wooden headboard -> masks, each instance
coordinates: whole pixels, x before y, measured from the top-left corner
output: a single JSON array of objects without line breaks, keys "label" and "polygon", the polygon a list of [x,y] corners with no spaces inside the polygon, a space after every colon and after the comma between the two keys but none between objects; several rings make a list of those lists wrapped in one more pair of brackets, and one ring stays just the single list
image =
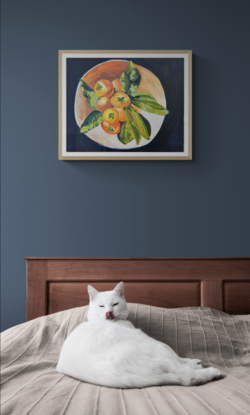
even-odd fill
[{"label": "wooden headboard", "polygon": [[125,282],[125,297],[128,302],[146,304],[167,308],[197,306],[211,307],[232,314],[250,314],[250,258],[113,258],[42,258],[26,257],[27,265],[27,320],[71,308],[83,306],[89,303],[86,285],[90,284],[100,291],[111,290],[120,280]]}]

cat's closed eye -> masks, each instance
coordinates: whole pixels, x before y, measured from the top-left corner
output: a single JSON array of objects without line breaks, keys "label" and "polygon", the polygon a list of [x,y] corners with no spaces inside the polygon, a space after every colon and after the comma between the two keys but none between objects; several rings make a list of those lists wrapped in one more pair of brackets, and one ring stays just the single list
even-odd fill
[{"label": "cat's closed eye", "polygon": [[119,304],[120,303],[117,303],[113,304],[113,306],[115,306]]},{"label": "cat's closed eye", "polygon": [[104,305],[99,305],[99,307],[104,307]]}]

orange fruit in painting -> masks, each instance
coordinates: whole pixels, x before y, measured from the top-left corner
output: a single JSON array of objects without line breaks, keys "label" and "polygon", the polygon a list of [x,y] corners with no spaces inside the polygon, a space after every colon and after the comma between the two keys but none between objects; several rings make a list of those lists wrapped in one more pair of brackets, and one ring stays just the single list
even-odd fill
[{"label": "orange fruit in painting", "polygon": [[105,94],[105,97],[110,98],[114,93],[114,88],[112,88],[112,90]]},{"label": "orange fruit in painting", "polygon": [[110,99],[105,96],[101,97],[100,97],[97,103],[97,107],[96,105],[97,110],[102,111],[103,111],[108,108],[112,107],[112,105]]},{"label": "orange fruit in painting", "polygon": [[124,109],[122,108],[117,108],[116,106],[115,110],[118,112],[119,116],[119,121],[122,122],[126,122],[127,120],[126,114]]},{"label": "orange fruit in painting", "polygon": [[131,104],[131,105],[137,113],[140,113],[141,111],[142,110],[133,104]]},{"label": "orange fruit in painting", "polygon": [[106,109],[103,113],[103,121],[111,125],[116,123],[119,122],[119,115],[115,108],[108,108],[110,109]]},{"label": "orange fruit in painting", "polygon": [[115,79],[112,83],[114,88],[116,92],[121,92],[123,87],[122,82],[121,83],[120,79]]},{"label": "orange fruit in painting", "polygon": [[96,83],[94,89],[96,93],[96,95],[101,97],[102,96],[107,95],[105,96],[109,97],[113,94],[114,90],[112,82],[108,81],[110,80],[100,80],[97,82]]},{"label": "orange fruit in painting", "polygon": [[116,92],[111,98],[111,102],[114,107],[120,108],[124,108],[130,105],[130,101],[131,102],[129,97],[126,93],[120,92]]},{"label": "orange fruit in painting", "polygon": [[120,131],[121,126],[120,122],[118,122],[114,124],[110,125],[110,124],[104,121],[103,121],[101,125],[101,126],[105,132],[109,133],[110,134],[118,134]]}]

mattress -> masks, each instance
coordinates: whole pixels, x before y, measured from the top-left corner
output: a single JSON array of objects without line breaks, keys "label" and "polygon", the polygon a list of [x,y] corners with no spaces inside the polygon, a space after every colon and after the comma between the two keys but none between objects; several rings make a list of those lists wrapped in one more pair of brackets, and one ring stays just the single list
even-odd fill
[{"label": "mattress", "polygon": [[136,326],[154,338],[169,345],[182,357],[197,358],[202,360],[204,365],[217,367],[226,374],[226,378],[200,386],[187,387],[177,386],[157,386],[140,389],[120,389],[101,387],[79,381],[56,372],[56,366],[64,340],[75,327],[87,319],[88,307],[75,308],[36,319],[9,329],[2,333],[1,350],[1,415],[9,415],[159,415],[181,415],[210,414],[237,415],[250,414],[250,315],[233,316],[208,308],[191,308],[167,309],[137,304],[128,304],[129,320]]}]

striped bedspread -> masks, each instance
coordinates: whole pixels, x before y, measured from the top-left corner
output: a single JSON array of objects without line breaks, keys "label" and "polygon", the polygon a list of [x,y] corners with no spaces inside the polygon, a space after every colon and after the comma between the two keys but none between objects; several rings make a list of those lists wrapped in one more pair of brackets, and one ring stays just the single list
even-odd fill
[{"label": "striped bedspread", "polygon": [[217,367],[227,375],[224,379],[196,387],[166,386],[151,387],[143,389],[112,389],[84,383],[56,372],[56,365],[64,340],[77,325],[86,320],[88,307],[75,308],[36,319],[12,328],[1,334],[1,415],[160,415],[205,415],[210,414],[237,415],[250,414],[250,316],[233,316],[208,308],[165,309],[137,304],[129,304],[129,318],[135,326],[140,328],[154,338],[168,344],[182,357],[199,358],[205,365]]}]

